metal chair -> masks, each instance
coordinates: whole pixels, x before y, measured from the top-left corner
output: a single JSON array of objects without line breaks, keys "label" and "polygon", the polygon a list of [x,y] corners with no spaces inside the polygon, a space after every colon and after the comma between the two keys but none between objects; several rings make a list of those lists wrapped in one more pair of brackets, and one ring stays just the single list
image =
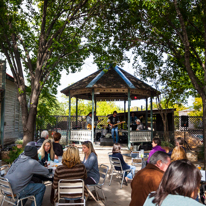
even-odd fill
[{"label": "metal chair", "polygon": [[[81,179],[60,179],[58,183],[58,202],[54,204],[57,205],[86,205],[86,203],[84,195],[84,181]],[[81,203],[72,203],[74,202],[68,203],[60,203],[60,200],[65,200],[65,199],[73,201],[73,198],[67,198],[66,195],[70,195],[75,194],[79,196],[78,199],[79,200],[81,200]]]},{"label": "metal chair", "polygon": [[6,178],[0,177],[0,188],[2,195],[3,193],[3,198],[1,204],[1,206],[3,206],[4,201],[5,201],[13,205],[17,205],[18,206],[19,204],[20,201],[22,206],[23,205],[22,200],[27,199],[34,201],[35,206],[36,206],[36,201],[35,196],[32,195],[21,198],[19,198],[14,194],[8,179]]},{"label": "metal chair", "polygon": [[8,171],[10,167],[10,165],[4,165],[0,167],[0,176],[3,177],[5,176]]},{"label": "metal chair", "polygon": [[[111,176],[109,185],[111,185],[112,177],[113,177],[113,173],[115,173],[122,176],[121,178],[122,178],[120,185],[120,188],[122,188],[122,186],[126,171],[127,172],[131,172],[131,169],[123,170],[122,165],[120,159],[116,157],[112,157],[111,159],[112,169],[112,174],[110,173]],[[119,170],[117,169],[118,167],[119,169]]]},{"label": "metal chair", "polygon": [[103,196],[103,200],[105,201],[101,201],[105,204],[103,205],[106,205],[106,198],[105,196],[102,188],[105,182],[105,178],[106,179],[109,168],[107,165],[101,164],[99,168],[100,178],[99,183],[94,185],[86,185],[90,187],[92,187],[93,186],[95,190],[97,198],[97,200],[99,200],[99,196],[97,190],[98,189],[100,189]]},{"label": "metal chair", "polygon": [[131,152],[132,161],[132,165],[137,166],[135,165],[142,167],[142,157],[140,157],[140,152],[138,151],[134,151],[136,152]]}]

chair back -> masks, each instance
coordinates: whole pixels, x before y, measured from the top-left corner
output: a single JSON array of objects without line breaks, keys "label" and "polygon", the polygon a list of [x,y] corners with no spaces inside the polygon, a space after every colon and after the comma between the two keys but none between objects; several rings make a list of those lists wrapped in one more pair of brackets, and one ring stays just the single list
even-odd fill
[{"label": "chair back", "polygon": [[99,184],[100,185],[104,185],[105,179],[106,179],[109,168],[107,165],[101,164],[99,168],[100,179]]},{"label": "chair back", "polygon": [[84,181],[81,179],[60,179],[58,183],[58,203],[60,199],[64,199],[66,196],[67,195],[77,195],[80,199],[84,200]]},{"label": "chair back", "polygon": [[122,166],[120,159],[116,157],[112,157],[111,159],[111,163],[112,165],[115,169],[116,171],[117,169],[118,167],[120,171],[123,171]]},{"label": "chair back", "polygon": [[15,197],[14,196],[13,191],[10,184],[8,179],[3,177],[0,177],[0,189],[2,194],[8,196],[8,195],[11,196],[14,201],[15,201]]}]

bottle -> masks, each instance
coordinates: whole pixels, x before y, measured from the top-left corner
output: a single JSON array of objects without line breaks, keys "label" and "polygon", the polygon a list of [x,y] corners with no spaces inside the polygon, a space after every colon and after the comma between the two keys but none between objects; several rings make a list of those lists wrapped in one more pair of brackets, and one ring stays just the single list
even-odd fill
[{"label": "bottle", "polygon": [[47,161],[45,161],[44,166],[45,167],[47,167]]}]

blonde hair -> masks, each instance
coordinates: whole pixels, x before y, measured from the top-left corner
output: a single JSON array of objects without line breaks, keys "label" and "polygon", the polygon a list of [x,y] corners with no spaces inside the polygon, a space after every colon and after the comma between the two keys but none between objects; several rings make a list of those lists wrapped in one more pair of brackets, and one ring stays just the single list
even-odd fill
[{"label": "blonde hair", "polygon": [[55,153],[54,155],[53,145],[52,141],[50,139],[46,139],[43,143],[41,147],[38,151],[38,153],[41,157],[42,160],[45,156],[45,151],[44,147],[46,143],[50,143],[50,156],[51,160],[54,160],[54,157]]},{"label": "blonde hair", "polygon": [[69,168],[71,168],[78,164],[82,163],[81,162],[79,154],[79,152],[78,148],[73,146],[69,146],[67,150],[63,153],[62,162],[63,165],[65,165]]},{"label": "blonde hair", "polygon": [[93,152],[97,157],[97,155],[93,147],[93,146],[92,142],[88,141],[86,141],[81,144],[84,145],[89,149],[89,151],[88,155],[89,155]]},{"label": "blonde hair", "polygon": [[171,155],[171,162],[178,160],[187,159],[185,151],[181,146],[176,146],[173,150],[172,154]]}]

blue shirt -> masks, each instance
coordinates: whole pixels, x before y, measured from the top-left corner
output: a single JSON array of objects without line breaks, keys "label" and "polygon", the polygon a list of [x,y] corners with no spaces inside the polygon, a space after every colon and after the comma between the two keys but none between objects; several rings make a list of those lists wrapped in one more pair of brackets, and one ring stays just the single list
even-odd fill
[{"label": "blue shirt", "polygon": [[[112,157],[116,157],[120,159],[122,166],[122,168],[123,170],[130,169],[130,166],[126,164],[121,153],[114,153],[113,152]],[[116,170],[120,170],[120,168],[119,167],[115,167]]]}]

